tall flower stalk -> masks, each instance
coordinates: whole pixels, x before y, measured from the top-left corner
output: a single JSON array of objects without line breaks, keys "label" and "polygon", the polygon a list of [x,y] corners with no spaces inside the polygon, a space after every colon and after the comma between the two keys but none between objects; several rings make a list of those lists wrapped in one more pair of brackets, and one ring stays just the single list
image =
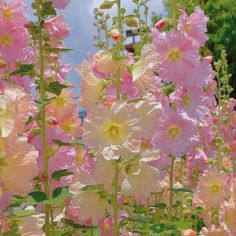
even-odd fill
[{"label": "tall flower stalk", "polygon": [[[39,28],[38,48],[39,54],[39,80],[40,78],[39,85],[39,97],[41,105],[40,108],[40,117],[41,123],[40,127],[41,133],[42,148],[43,160],[44,172],[43,170],[44,186],[44,191],[47,197],[50,198],[50,193],[49,189],[50,187],[48,173],[49,165],[48,163],[49,159],[47,149],[46,127],[46,119],[45,104],[44,102],[46,98],[45,83],[44,75],[45,65],[44,61],[43,44],[43,29],[42,25],[43,21],[41,13],[41,7],[40,3],[37,3],[37,12]],[[50,206],[47,204],[45,204],[45,233],[46,235],[50,235]]]}]

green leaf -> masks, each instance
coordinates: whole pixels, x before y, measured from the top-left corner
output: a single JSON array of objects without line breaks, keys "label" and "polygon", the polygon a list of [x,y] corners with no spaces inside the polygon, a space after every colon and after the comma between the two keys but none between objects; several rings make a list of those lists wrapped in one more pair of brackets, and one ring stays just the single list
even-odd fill
[{"label": "green leaf", "polygon": [[187,188],[182,188],[174,189],[173,187],[172,191],[175,193],[185,192],[186,193],[192,193],[192,190]]},{"label": "green leaf", "polygon": [[59,206],[63,204],[66,198],[70,197],[71,195],[67,187],[59,187],[55,189],[52,194],[52,198],[49,199],[43,202],[46,204],[47,204],[51,205],[55,207]]},{"label": "green leaf", "polygon": [[84,144],[82,144],[80,140],[69,143],[68,142],[64,142],[60,140],[54,139],[53,142],[59,146],[75,146],[79,145],[84,146]]},{"label": "green leaf", "polygon": [[30,193],[27,195],[31,196],[34,201],[38,203],[42,202],[48,199],[47,198],[47,197],[45,193],[40,191],[35,191]]},{"label": "green leaf", "polygon": [[53,48],[53,47],[49,45],[45,45],[43,48],[44,51],[51,53],[58,53],[56,54],[61,53],[72,51],[73,51],[73,49],[65,48]]},{"label": "green leaf", "polygon": [[33,64],[20,64],[17,69],[17,70],[9,74],[12,75],[20,75],[21,77],[27,75],[31,76],[29,77],[34,77],[36,74],[35,65]]},{"label": "green leaf", "polygon": [[19,210],[21,211],[17,211],[13,213],[14,217],[15,217],[19,218],[28,216],[35,215],[39,214],[39,212],[30,210]]},{"label": "green leaf", "polygon": [[115,2],[113,1],[105,1],[100,5],[100,9],[109,9],[113,7],[111,6],[113,6]]},{"label": "green leaf", "polygon": [[136,215],[132,215],[134,216],[130,216],[126,218],[128,221],[139,222],[150,222],[153,218],[152,217],[144,216]]},{"label": "green leaf", "polygon": [[55,81],[55,82],[50,83],[48,87],[48,91],[58,96],[61,94],[62,90],[63,89],[69,87],[66,85],[58,83],[60,82]]},{"label": "green leaf", "polygon": [[57,15],[56,11],[53,6],[52,2],[46,2],[42,3],[42,12],[41,14],[43,19],[45,19],[50,16],[55,16]]},{"label": "green leaf", "polygon": [[80,190],[83,191],[98,190],[99,190],[103,189],[103,185],[101,184],[97,184],[99,185],[88,185],[81,188]]},{"label": "green leaf", "polygon": [[162,209],[166,209],[167,207],[168,206],[164,203],[158,203],[154,206],[157,208]]},{"label": "green leaf", "polygon": [[73,172],[71,172],[67,169],[63,169],[55,171],[54,171],[51,176],[52,178],[53,179],[57,181],[58,181],[63,177],[73,175]]}]

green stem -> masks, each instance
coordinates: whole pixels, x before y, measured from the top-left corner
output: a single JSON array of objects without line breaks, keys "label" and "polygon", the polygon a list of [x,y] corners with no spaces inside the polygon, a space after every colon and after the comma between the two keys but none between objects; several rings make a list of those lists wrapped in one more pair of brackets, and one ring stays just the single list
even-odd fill
[{"label": "green stem", "polygon": [[113,185],[114,184],[113,201],[112,200],[113,205],[114,221],[114,236],[119,236],[119,231],[118,214],[118,189],[119,185],[118,187],[119,171],[119,165],[116,161],[115,166],[115,172],[114,181]]},{"label": "green stem", "polygon": [[[44,184],[44,191],[48,198],[50,198],[49,184],[48,171],[48,156],[47,149],[46,128],[46,120],[45,105],[42,105],[40,110],[41,126],[40,125],[41,131],[42,150],[44,166],[44,170],[43,174],[45,179]],[[44,73],[44,65],[43,44],[43,38],[42,25],[42,21],[40,5],[38,3],[37,8],[37,12],[39,24],[39,37],[38,41],[39,45],[39,61],[40,69],[39,74],[40,80],[39,85],[40,83],[39,90],[39,97],[40,101],[44,100],[46,96],[45,86]],[[46,236],[50,236],[50,206],[46,204],[45,207],[45,232]]]},{"label": "green stem", "polygon": [[174,169],[175,157],[173,156],[171,156],[171,160],[170,173],[170,179],[169,186],[170,184],[169,201],[169,206],[168,219],[168,223],[171,224],[173,216],[173,193],[174,177]]},{"label": "green stem", "polygon": [[[183,222],[183,196],[184,198],[182,191],[180,194],[180,205],[181,203],[180,208],[180,222]],[[184,161],[182,158],[180,161],[180,181],[183,185],[183,177],[184,165]]]},{"label": "green stem", "polygon": [[149,203],[149,199],[147,199],[147,205],[146,212],[148,219],[146,223],[146,236],[149,236],[149,224],[150,212],[150,208],[149,210],[150,206]]},{"label": "green stem", "polygon": [[[121,78],[120,80],[121,75],[120,60],[122,47],[121,43],[122,45],[122,39],[117,42],[117,57],[119,65],[118,68],[116,80],[116,94],[117,100],[120,100],[120,90]],[[117,0],[117,6],[118,22],[118,29],[121,34],[122,32],[122,23],[121,6],[121,0]],[[122,36],[121,38],[123,38]]]},{"label": "green stem", "polygon": [[177,0],[172,0],[172,5],[173,19],[173,26],[174,30],[177,30]]}]

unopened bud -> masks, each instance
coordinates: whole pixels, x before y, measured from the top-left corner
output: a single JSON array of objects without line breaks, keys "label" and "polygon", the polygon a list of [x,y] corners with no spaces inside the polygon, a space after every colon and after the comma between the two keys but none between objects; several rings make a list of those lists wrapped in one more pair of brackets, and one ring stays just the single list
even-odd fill
[{"label": "unopened bud", "polygon": [[165,28],[169,21],[168,19],[163,19],[161,20],[160,20],[156,23],[154,27],[158,30],[161,30]]},{"label": "unopened bud", "polygon": [[121,34],[118,29],[113,29],[112,31],[111,29],[111,33],[110,31],[112,39],[117,42],[120,40],[121,36]]}]

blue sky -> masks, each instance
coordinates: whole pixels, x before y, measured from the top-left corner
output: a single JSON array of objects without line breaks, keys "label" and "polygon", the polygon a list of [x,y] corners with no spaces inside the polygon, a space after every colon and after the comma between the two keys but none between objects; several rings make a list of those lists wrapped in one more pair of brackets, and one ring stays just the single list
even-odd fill
[{"label": "blue sky", "polygon": [[[75,94],[78,94],[80,76],[74,71],[74,67],[79,64],[85,59],[87,58],[88,53],[94,53],[97,49],[93,46],[94,42],[93,37],[95,30],[96,30],[93,25],[93,9],[99,6],[103,0],[72,0],[68,6],[65,10],[59,11],[58,14],[64,15],[71,29],[70,36],[65,40],[65,44],[67,48],[72,48],[74,51],[67,53],[63,56],[64,63],[70,63],[73,68],[68,77],[68,80],[72,82],[75,86]],[[162,0],[150,0],[149,4],[150,12],[155,12],[159,14],[165,14],[165,10],[163,5]],[[127,10],[127,12],[131,13],[134,6],[131,0],[121,0],[122,4]],[[30,8],[32,0],[25,0],[26,4]],[[32,11],[28,8],[28,13],[32,19]],[[112,12],[113,16],[115,14],[114,9]]]}]

